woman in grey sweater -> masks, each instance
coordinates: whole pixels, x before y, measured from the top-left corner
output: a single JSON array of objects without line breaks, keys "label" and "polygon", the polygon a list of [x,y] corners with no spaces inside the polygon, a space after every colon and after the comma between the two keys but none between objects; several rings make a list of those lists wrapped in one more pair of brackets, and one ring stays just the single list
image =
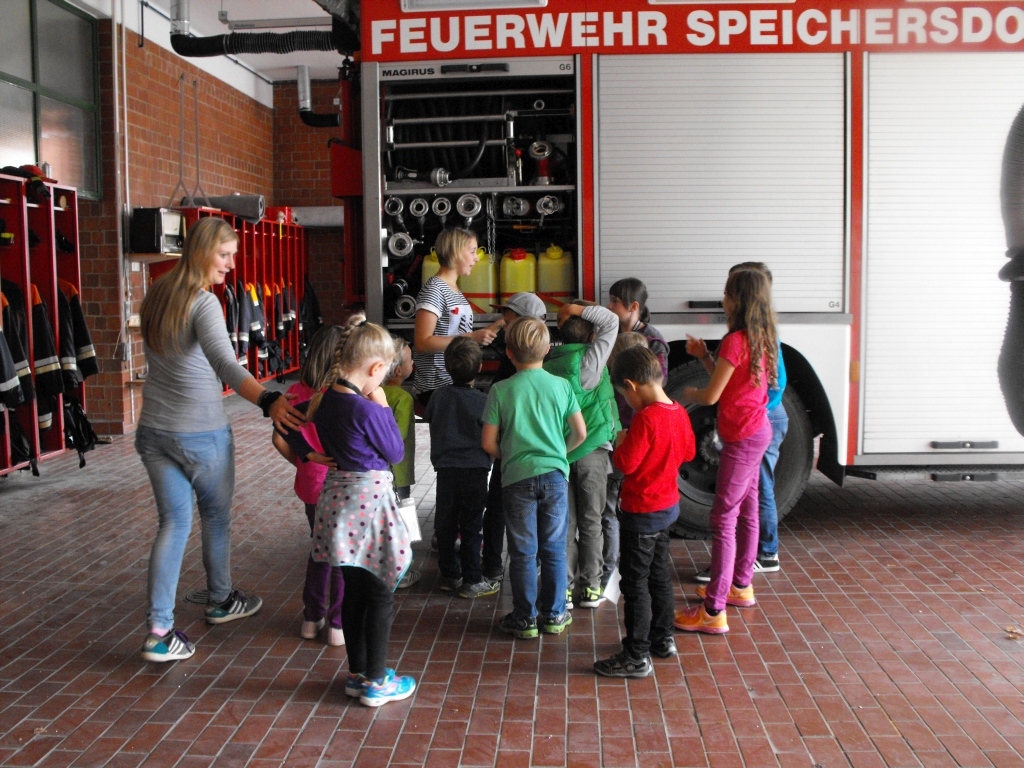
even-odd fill
[{"label": "woman in grey sweater", "polygon": [[249,616],[260,610],[262,600],[233,589],[230,572],[230,524],[234,477],[234,441],[222,401],[222,381],[252,403],[259,405],[280,431],[300,428],[304,419],[279,392],[267,390],[236,361],[217,296],[204,289],[223,283],[233,267],[239,236],[225,220],[208,216],[189,229],[181,260],[149,289],[141,307],[142,332],[148,368],[143,405],[135,445],[151,480],[160,524],[150,557],[148,588],[148,633],[142,649],[143,659],[160,662],[189,658],[195,651],[185,634],[174,629],[174,603],[185,548],[192,524],[193,495],[197,501],[202,528],[202,551],[209,595],[205,613],[207,624],[219,624]]}]

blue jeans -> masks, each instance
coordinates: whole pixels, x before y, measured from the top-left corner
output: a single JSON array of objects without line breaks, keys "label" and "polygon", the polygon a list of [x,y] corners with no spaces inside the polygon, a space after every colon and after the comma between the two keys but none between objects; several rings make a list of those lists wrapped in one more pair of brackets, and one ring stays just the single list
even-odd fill
[{"label": "blue jeans", "polygon": [[182,433],[139,427],[136,434],[135,446],[148,473],[155,497],[160,526],[150,555],[148,592],[149,598],[148,622],[151,629],[171,629],[174,625],[174,610],[178,582],[186,544],[192,528],[194,497],[198,504],[201,526],[202,554],[210,603],[220,603],[228,598],[232,590],[230,571],[230,535],[231,507],[235,475],[233,434],[229,425],[214,431],[194,433]]},{"label": "blue jeans", "polygon": [[780,447],[787,432],[789,423],[787,411],[781,403],[768,412],[768,419],[772,429],[771,441],[761,461],[758,504],[759,508],[760,527],[758,557],[775,559],[778,554],[778,512],[774,493],[775,477],[775,469],[779,456]]},{"label": "blue jeans", "polygon": [[[539,614],[545,619],[558,616],[565,612],[566,586],[567,582],[566,545],[568,510],[568,485],[565,476],[556,470],[508,485],[503,488],[503,505],[510,558],[510,576],[513,600],[513,616],[517,619],[533,619]],[[538,604],[537,569],[538,555],[541,563],[541,584]]]}]

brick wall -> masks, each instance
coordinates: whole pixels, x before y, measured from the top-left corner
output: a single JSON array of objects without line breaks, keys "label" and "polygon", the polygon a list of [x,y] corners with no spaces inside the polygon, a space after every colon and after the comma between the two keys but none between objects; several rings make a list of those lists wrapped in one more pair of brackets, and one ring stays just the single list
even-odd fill
[{"label": "brick wall", "polygon": [[[189,62],[150,42],[139,49],[137,35],[128,31],[126,48],[127,64],[129,159],[128,187],[133,207],[153,207],[165,205],[179,178],[179,77],[183,72],[186,80],[184,181],[190,192],[196,184],[193,80],[198,83],[200,108],[200,182],[207,195],[263,193],[271,204],[274,199],[274,112],[193,66]],[[101,148],[103,199],[80,204],[81,252],[84,308],[92,330],[102,373],[87,382],[88,409],[91,421],[99,434],[123,434],[134,430],[141,402],[141,390],[133,374],[145,368],[137,332],[127,338],[130,362],[125,360],[120,330],[117,239],[118,214],[115,201],[115,149],[111,63],[111,22],[100,22]],[[125,300],[130,300],[132,313],[139,310],[146,268],[139,272],[129,272]]]},{"label": "brick wall", "polygon": [[[296,83],[290,82],[275,85],[273,125],[274,143],[274,192],[276,205],[305,206],[341,206],[341,201],[332,197],[330,191],[330,163],[327,142],[329,138],[341,135],[341,129],[312,128],[304,124],[298,114]],[[323,318],[326,323],[340,323],[347,315],[344,306],[344,289],[342,273],[343,232],[341,228],[314,228],[307,232],[309,273],[320,303]],[[339,90],[337,81],[313,81],[312,86],[313,110],[318,113],[327,113],[336,109],[332,102]]]}]

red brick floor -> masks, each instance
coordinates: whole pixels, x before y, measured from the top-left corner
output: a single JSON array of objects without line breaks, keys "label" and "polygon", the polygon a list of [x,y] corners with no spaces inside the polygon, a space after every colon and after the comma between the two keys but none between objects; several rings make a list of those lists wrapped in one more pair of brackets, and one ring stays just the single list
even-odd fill
[{"label": "red brick floor", "polygon": [[[420,682],[414,698],[371,711],[344,696],[345,650],[297,638],[308,528],[291,488],[292,471],[270,448],[267,423],[247,406],[232,409],[239,452],[233,562],[236,585],[264,597],[264,610],[249,620],[207,628],[199,606],[182,602],[177,623],[198,644],[195,658],[166,665],[147,664],[137,656],[143,633],[146,563],[155,528],[152,495],[129,439],[96,450],[82,471],[70,455],[44,464],[39,480],[21,474],[0,481],[0,760],[3,766],[384,766],[710,766],[721,767],[1024,766],[1024,639],[1014,640],[1007,627],[1024,626],[1024,528],[1019,483],[937,484],[922,480],[852,481],[842,490],[815,475],[804,499],[781,527],[783,572],[756,578],[758,607],[730,610],[728,636],[678,636],[680,658],[655,661],[656,676],[634,682],[596,678],[591,662],[616,651],[620,632],[615,606],[577,611],[566,634],[516,641],[496,630],[496,620],[511,607],[508,592],[472,602],[436,592],[437,560],[424,548],[416,554],[423,581],[398,595],[389,661]],[[692,597],[692,574],[708,562],[705,542],[672,542],[680,603]],[[429,537],[433,498],[423,439],[416,496]],[[205,586],[195,532],[178,588],[182,594]]]}]

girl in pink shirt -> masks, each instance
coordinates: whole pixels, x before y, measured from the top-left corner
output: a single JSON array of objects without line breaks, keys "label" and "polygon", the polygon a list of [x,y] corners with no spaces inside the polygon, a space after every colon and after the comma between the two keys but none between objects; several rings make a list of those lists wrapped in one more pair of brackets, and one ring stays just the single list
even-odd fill
[{"label": "girl in pink shirt", "polygon": [[[315,562],[310,555],[308,560],[303,595],[304,610],[300,636],[305,639],[315,639],[323,628],[327,627],[326,641],[329,646],[340,646],[345,644],[342,628],[342,608],[344,584],[341,568],[326,562]],[[334,352],[341,342],[343,330],[340,326],[325,326],[318,330],[310,341],[306,357],[300,372],[300,380],[288,388],[288,394],[296,394],[294,404],[309,401],[327,379],[334,363]],[[311,461],[299,461],[282,436],[275,430],[272,440],[278,451],[296,466],[294,491],[304,505],[312,536],[317,503],[329,466]],[[301,428],[301,434],[318,453],[324,453],[315,428],[311,420]]]},{"label": "girl in pink shirt", "polygon": [[[762,271],[742,269],[731,273],[726,283],[723,301],[729,332],[721,343],[709,384],[702,389],[687,387],[683,394],[683,402],[707,405],[718,403],[718,432],[723,444],[709,522],[713,534],[710,584],[698,587],[697,593],[704,601],[675,614],[676,629],[716,634],[728,632],[725,605],[752,606],[756,603],[751,584],[759,537],[758,487],[760,461],[773,435],[766,414],[768,385],[775,385],[777,366],[777,340],[768,279]],[[690,337],[686,352],[704,361],[710,355],[704,341]]]}]

